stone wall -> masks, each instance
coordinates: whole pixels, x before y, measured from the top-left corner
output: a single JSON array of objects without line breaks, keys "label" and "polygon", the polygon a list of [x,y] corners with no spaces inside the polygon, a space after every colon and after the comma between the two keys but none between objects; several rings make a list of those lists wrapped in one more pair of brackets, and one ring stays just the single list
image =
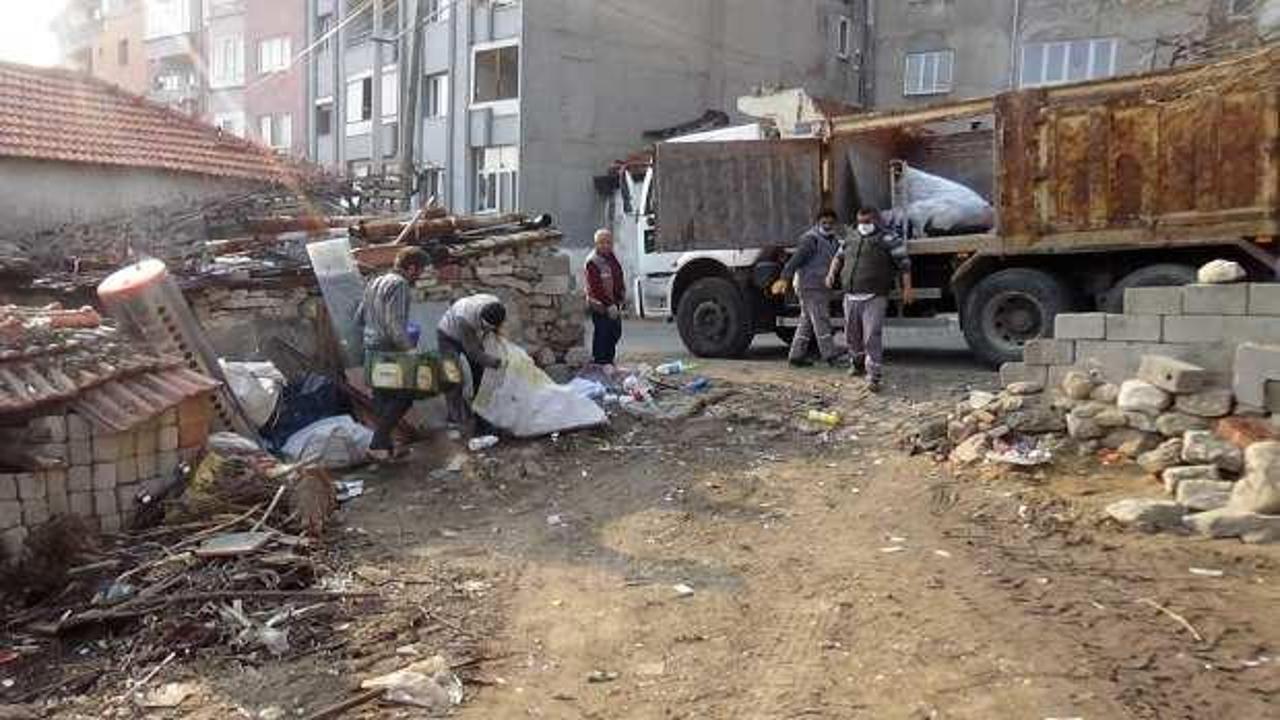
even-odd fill
[{"label": "stone wall", "polygon": [[213,413],[208,394],[193,397],[124,433],[95,426],[74,412],[36,417],[25,425],[0,428],[0,434],[31,444],[31,453],[56,466],[29,472],[0,472],[0,546],[3,558],[12,562],[19,558],[29,531],[57,515],[75,515],[105,532],[118,532],[133,522],[138,495],[143,488],[173,474],[181,460],[193,460],[207,439]]},{"label": "stone wall", "polygon": [[315,357],[318,348],[315,322],[323,302],[318,286],[313,283],[294,287],[263,286],[245,287],[209,286],[186,291],[185,295],[213,348],[222,357],[238,360],[265,360],[271,339],[278,337],[310,357]]}]

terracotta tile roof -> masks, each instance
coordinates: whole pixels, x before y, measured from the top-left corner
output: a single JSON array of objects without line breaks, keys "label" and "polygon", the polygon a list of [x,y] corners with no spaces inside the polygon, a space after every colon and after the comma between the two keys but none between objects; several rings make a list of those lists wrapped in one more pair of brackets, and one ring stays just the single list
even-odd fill
[{"label": "terracotta tile roof", "polygon": [[160,414],[185,399],[218,388],[218,382],[184,367],[180,359],[161,355],[145,345],[121,337],[113,327],[96,325],[97,315],[90,310],[66,311],[0,306],[0,417],[26,414],[67,404],[100,425],[120,432]]},{"label": "terracotta tile roof", "polygon": [[272,151],[89,76],[63,69],[34,67],[0,62],[0,156],[169,170],[223,177],[278,182],[306,172],[302,164],[275,155]]}]

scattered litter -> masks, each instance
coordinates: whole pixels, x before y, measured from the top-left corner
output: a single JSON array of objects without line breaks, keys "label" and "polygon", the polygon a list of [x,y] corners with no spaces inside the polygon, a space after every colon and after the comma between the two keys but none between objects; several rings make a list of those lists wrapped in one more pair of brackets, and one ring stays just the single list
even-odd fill
[{"label": "scattered litter", "polygon": [[199,684],[188,682],[173,682],[161,686],[145,694],[140,700],[141,706],[145,708],[174,708],[180,705],[199,690]]},{"label": "scattered litter", "polygon": [[878,550],[882,553],[889,554],[897,553],[905,550],[906,548],[900,545],[895,545],[893,546],[883,547]]},{"label": "scattered litter", "polygon": [[684,598],[692,596],[695,592],[694,588],[686,584],[681,583],[673,586],[673,588],[678,598]]},{"label": "scattered litter", "polygon": [[549,515],[546,519],[547,525],[554,527],[562,526],[564,524],[564,520],[560,514]]},{"label": "scattered litter", "polygon": [[1223,577],[1225,573],[1223,570],[1192,567],[1189,570],[1190,574],[1203,577]]},{"label": "scattered litter", "polygon": [[685,393],[690,394],[697,394],[705,391],[709,389],[711,385],[710,380],[704,377],[699,377],[688,383],[682,388]]},{"label": "scattered litter", "polygon": [[611,682],[617,680],[620,674],[615,671],[595,670],[588,674],[587,681],[594,684]]},{"label": "scattered litter", "polygon": [[945,550],[938,549],[933,551],[936,556],[946,559],[952,558],[952,554]]},{"label": "scattered litter", "polygon": [[263,548],[273,537],[273,533],[263,532],[245,532],[243,533],[228,533],[210,538],[202,543],[194,552],[198,557],[211,558],[240,556],[255,552]]},{"label": "scattered litter", "polygon": [[384,690],[383,698],[389,702],[420,707],[439,713],[462,703],[464,690],[461,680],[450,670],[448,662],[440,654],[431,658],[414,663],[400,670],[361,682],[361,688],[368,690]]},{"label": "scattered litter", "polygon": [[891,536],[888,538],[891,543],[900,544],[907,542],[907,538],[896,536]]},{"label": "scattered litter", "polygon": [[830,411],[809,410],[806,415],[806,419],[811,422],[831,428],[839,426],[842,420],[841,416],[838,412]]},{"label": "scattered litter", "polygon": [[679,375],[689,371],[697,367],[693,364],[680,360],[669,362],[661,364],[654,368],[654,372],[661,376]]},{"label": "scattered litter", "polygon": [[479,452],[496,446],[499,442],[499,438],[492,435],[477,437],[468,441],[468,448],[473,452]]},{"label": "scattered litter", "polygon": [[1025,467],[1044,465],[1053,461],[1052,453],[1045,448],[1040,447],[1034,439],[1026,436],[1011,436],[1007,435],[994,440],[992,450],[988,451],[986,458],[989,462],[996,462]]},{"label": "scattered litter", "polygon": [[364,495],[364,480],[341,480],[334,483],[336,494],[336,498],[338,502],[345,502]]}]

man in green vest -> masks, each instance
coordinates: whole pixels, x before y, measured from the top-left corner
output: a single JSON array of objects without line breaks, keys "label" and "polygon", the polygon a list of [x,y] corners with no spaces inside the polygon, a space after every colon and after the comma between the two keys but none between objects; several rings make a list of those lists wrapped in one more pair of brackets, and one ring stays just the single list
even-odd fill
[{"label": "man in green vest", "polygon": [[879,392],[882,386],[883,358],[883,325],[895,279],[901,280],[903,302],[908,305],[915,300],[910,274],[911,266],[906,241],[881,227],[876,209],[864,208],[858,212],[856,229],[845,237],[840,250],[833,259],[826,279],[829,288],[843,288],[846,341],[851,357],[850,374],[855,376],[865,372],[869,390]]}]

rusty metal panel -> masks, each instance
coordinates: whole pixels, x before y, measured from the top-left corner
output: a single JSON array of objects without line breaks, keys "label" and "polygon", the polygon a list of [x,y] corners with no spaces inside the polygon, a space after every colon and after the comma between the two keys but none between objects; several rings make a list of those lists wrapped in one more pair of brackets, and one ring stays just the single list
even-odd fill
[{"label": "rusty metal panel", "polygon": [[790,245],[813,223],[823,199],[820,141],[814,140],[662,143],[657,150],[657,250],[667,252],[698,250],[723,250]]},{"label": "rusty metal panel", "polygon": [[1151,106],[1117,108],[1112,114],[1111,133],[1111,160],[1110,217],[1113,225],[1125,226],[1147,221],[1153,216],[1158,185],[1158,129],[1157,116]]},{"label": "rusty metal panel", "polygon": [[1220,156],[1226,166],[1220,176],[1219,198],[1221,209],[1249,208],[1257,205],[1263,181],[1261,177],[1261,155],[1258,151],[1261,140],[1261,112],[1265,106],[1261,101],[1258,93],[1228,95],[1222,98],[1222,111],[1218,134],[1219,138]]},{"label": "rusty metal panel", "polygon": [[1196,208],[1197,154],[1197,127],[1202,121],[1207,106],[1202,100],[1192,99],[1168,104],[1161,109],[1161,179],[1160,208],[1162,213],[1170,213],[1190,211]]},{"label": "rusty metal panel", "polygon": [[1058,118],[1053,136],[1053,165],[1051,169],[1056,179],[1056,187],[1051,195],[1054,206],[1047,212],[1056,230],[1081,229],[1089,225],[1090,185],[1090,148],[1092,144],[1090,116],[1086,113],[1065,114]]}]

